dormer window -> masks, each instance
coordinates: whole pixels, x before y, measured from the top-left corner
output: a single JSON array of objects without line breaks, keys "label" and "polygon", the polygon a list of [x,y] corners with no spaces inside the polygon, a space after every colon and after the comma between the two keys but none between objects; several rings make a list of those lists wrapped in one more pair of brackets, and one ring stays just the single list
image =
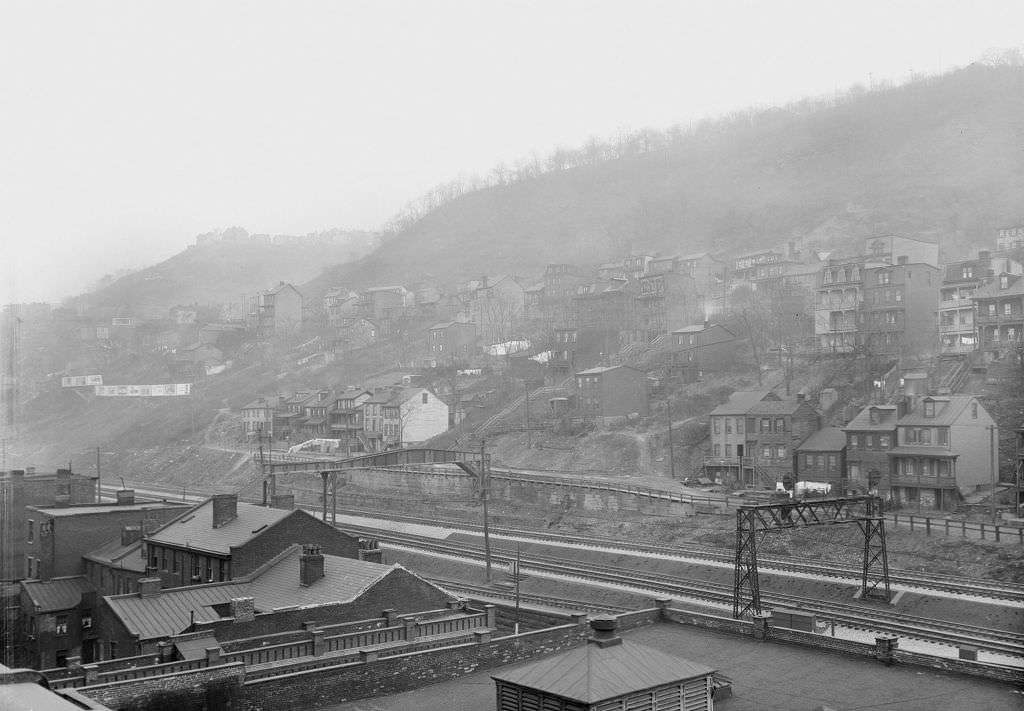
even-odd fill
[{"label": "dormer window", "polygon": [[879,415],[878,411],[873,407],[869,412],[869,420],[871,424],[879,424]]},{"label": "dormer window", "polygon": [[929,418],[933,418],[935,415],[935,401],[927,399],[923,403],[923,411],[924,417]]},{"label": "dormer window", "polygon": [[1000,289],[1006,290],[1009,286],[1009,275],[1000,275]]}]

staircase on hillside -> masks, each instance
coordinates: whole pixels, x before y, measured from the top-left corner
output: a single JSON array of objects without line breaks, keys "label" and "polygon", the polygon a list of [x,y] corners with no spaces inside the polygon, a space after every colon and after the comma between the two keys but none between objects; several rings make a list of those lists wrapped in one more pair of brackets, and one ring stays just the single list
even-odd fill
[{"label": "staircase on hillside", "polygon": [[[526,392],[513,399],[511,403],[473,430],[471,437],[478,440],[488,435],[513,429],[524,430]],[[560,384],[541,387],[529,393],[530,411],[536,412],[538,424],[548,405],[548,400],[553,397],[565,397],[569,395],[572,378],[568,378]],[[535,401],[539,401],[543,408],[535,408]]]}]

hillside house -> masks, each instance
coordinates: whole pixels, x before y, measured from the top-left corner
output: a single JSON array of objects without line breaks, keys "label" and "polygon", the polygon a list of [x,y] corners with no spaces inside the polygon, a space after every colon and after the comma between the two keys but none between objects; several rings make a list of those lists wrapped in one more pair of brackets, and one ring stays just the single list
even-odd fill
[{"label": "hillside house", "polygon": [[900,504],[917,503],[924,509],[950,510],[958,504],[962,496],[990,483],[992,468],[998,468],[998,425],[975,397],[968,395],[943,396],[927,396],[920,399],[912,410],[901,416],[896,424],[895,446],[890,451],[890,476],[893,499]]},{"label": "hillside house", "polygon": [[896,443],[896,424],[903,412],[899,405],[872,405],[861,410],[842,430],[846,436],[846,476],[849,488],[862,491],[876,490],[885,497],[891,495],[890,453]]},{"label": "hillside house", "polygon": [[976,259],[966,260],[946,264],[940,292],[939,313],[939,329],[942,355],[962,355],[974,352],[979,347],[974,298],[979,288],[993,281],[998,273],[1020,275],[1024,268],[1019,262],[1005,257],[993,257],[990,251],[981,250]]},{"label": "hillside house", "polygon": [[664,272],[641,276],[638,281],[638,293],[636,297],[636,319],[633,342],[650,343],[668,334],[670,328],[678,324],[688,323],[702,315],[693,278],[687,274],[676,272]]},{"label": "hillside house", "polygon": [[427,343],[428,351],[424,358],[424,364],[428,367],[437,367],[453,363],[467,363],[477,352],[477,328],[475,324],[452,321],[432,325],[429,330]]},{"label": "hillside house", "polygon": [[1019,357],[1024,345],[1024,276],[1018,274],[1000,273],[974,292],[975,313],[978,338],[978,349],[986,363],[1009,361]]},{"label": "hillside house", "polygon": [[171,381],[176,382],[194,382],[206,377],[208,370],[222,364],[224,360],[224,356],[221,350],[209,343],[198,342],[188,346],[172,350],[165,354],[165,361]]},{"label": "hillside house", "polygon": [[895,265],[900,263],[915,264],[925,264],[935,268],[939,268],[939,249],[937,243],[890,234],[864,238],[862,255],[872,262],[884,262],[890,265]]},{"label": "hillside house", "polygon": [[243,424],[243,433],[247,440],[258,439],[265,436],[270,442],[274,436],[274,412],[281,402],[281,398],[277,396],[257,398],[242,407],[241,412]]},{"label": "hillside house", "polygon": [[59,577],[47,580],[23,580],[20,584],[20,605],[23,620],[21,633],[16,634],[14,655],[20,665],[40,669],[64,666],[70,657],[81,657],[84,664],[98,659],[96,618],[98,602],[95,589],[83,575]]},{"label": "hillside house", "polygon": [[269,337],[287,335],[298,331],[303,322],[303,297],[296,287],[282,281],[274,288],[261,292],[247,300],[244,311],[249,326],[255,329],[259,337]]},{"label": "hillside house", "polygon": [[665,348],[671,370],[682,374],[685,382],[693,382],[700,379],[706,373],[719,373],[729,369],[735,364],[740,341],[733,332],[723,325],[705,322],[697,325],[691,325],[671,332],[669,342]]},{"label": "hillside house", "polygon": [[510,340],[516,336],[522,324],[525,305],[525,289],[516,276],[502,275],[494,277],[483,277],[476,288],[471,293],[468,304],[469,320],[476,325],[479,338],[486,345]]},{"label": "hillside house", "polygon": [[805,439],[796,449],[794,480],[829,483],[832,487],[831,494],[835,495],[848,494],[852,495],[867,493],[866,488],[847,487],[844,474],[845,470],[846,435],[841,429],[834,427],[826,427],[815,432]]},{"label": "hillside house", "polygon": [[642,416],[649,414],[649,399],[646,373],[624,365],[606,367],[599,367],[577,372],[575,378],[578,416],[595,419],[605,422],[626,417],[635,414]]},{"label": "hillside house", "polygon": [[357,452],[363,452],[367,449],[365,443],[363,417],[363,403],[374,394],[370,391],[358,388],[349,388],[336,396],[328,410],[328,417],[329,437],[339,440],[340,451]]},{"label": "hillside house", "polygon": [[935,319],[939,298],[941,276],[938,267],[929,264],[905,262],[902,256],[897,264],[888,266],[866,265],[864,269],[863,298],[860,308],[859,342],[864,345],[871,356],[885,356],[889,357],[930,355],[938,350],[935,335]]}]

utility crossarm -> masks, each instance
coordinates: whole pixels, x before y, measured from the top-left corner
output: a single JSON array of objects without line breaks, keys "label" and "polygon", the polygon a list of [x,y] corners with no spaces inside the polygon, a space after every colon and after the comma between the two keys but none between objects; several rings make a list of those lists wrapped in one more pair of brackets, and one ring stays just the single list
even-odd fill
[{"label": "utility crossarm", "polygon": [[[733,614],[734,618],[740,618],[749,613],[762,614],[757,559],[757,545],[768,533],[803,527],[856,523],[864,535],[863,563],[861,587],[861,598],[876,596],[888,601],[891,597],[881,500],[871,496],[851,496],[847,497],[792,501],[782,503],[741,506],[737,511]],[[876,592],[880,585],[885,592]]]}]

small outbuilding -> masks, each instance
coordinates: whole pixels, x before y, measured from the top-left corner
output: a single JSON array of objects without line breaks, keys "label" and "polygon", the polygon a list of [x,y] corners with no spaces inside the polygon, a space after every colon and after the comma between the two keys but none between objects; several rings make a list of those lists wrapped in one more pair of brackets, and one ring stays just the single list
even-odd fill
[{"label": "small outbuilding", "polygon": [[593,635],[586,645],[492,676],[496,684],[498,711],[612,711],[636,710],[712,711],[715,670],[646,646],[626,642],[616,633],[617,619],[608,617],[591,620]]}]

